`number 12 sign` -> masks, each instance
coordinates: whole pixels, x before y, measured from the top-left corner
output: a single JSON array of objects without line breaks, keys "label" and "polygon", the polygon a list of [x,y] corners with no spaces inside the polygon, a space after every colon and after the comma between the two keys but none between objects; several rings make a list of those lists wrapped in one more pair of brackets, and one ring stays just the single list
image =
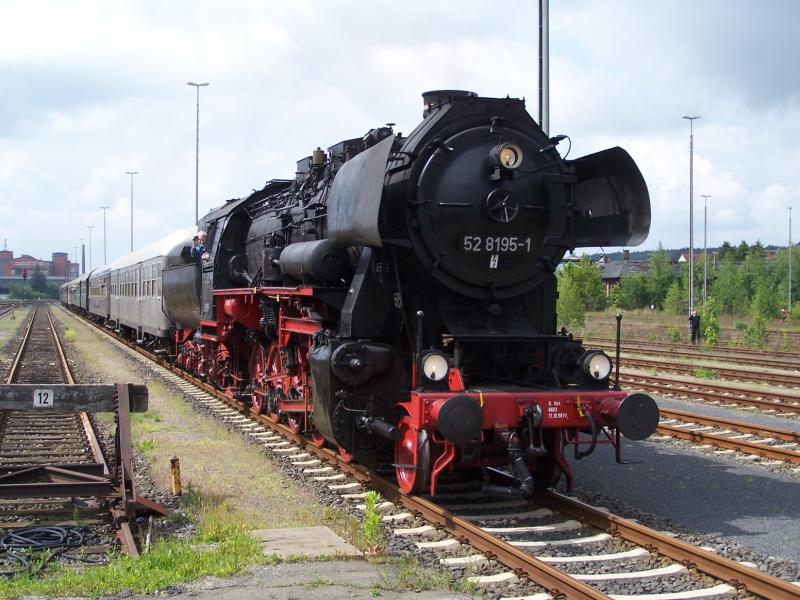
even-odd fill
[{"label": "number 12 sign", "polygon": [[35,389],[33,393],[33,408],[52,408],[54,405],[53,389]]}]

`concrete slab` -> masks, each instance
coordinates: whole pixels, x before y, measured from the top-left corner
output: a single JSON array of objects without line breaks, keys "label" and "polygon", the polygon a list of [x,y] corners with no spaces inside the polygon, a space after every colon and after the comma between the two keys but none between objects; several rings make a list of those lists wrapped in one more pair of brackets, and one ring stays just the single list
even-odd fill
[{"label": "concrete slab", "polygon": [[261,541],[264,554],[268,556],[275,554],[282,558],[293,556],[299,556],[312,558],[333,556],[362,557],[362,552],[346,542],[327,527],[320,526],[316,527],[253,530],[250,534]]}]

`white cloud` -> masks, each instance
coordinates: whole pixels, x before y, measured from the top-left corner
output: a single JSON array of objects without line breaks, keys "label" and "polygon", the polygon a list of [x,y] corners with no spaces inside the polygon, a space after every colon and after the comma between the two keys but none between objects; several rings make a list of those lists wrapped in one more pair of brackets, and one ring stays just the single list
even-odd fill
[{"label": "white cloud", "polygon": [[[185,85],[190,79],[212,83],[201,91],[200,212],[261,186],[267,179],[291,177],[297,159],[391,120],[406,134],[419,122],[423,90],[462,87],[488,95],[524,96],[536,116],[536,3],[513,0],[501,12],[495,4],[472,0],[456,5],[408,0],[401,5],[352,0],[337,3],[236,1],[107,4],[99,1],[6,1],[0,4],[0,72],[5,88],[0,101],[0,213],[11,249],[42,256],[73,248],[92,223],[95,263],[102,247],[102,204],[107,206],[109,260],[129,249],[130,178],[124,172],[135,169],[134,236],[138,247],[192,221],[194,213],[195,90]],[[691,111],[703,116],[695,125],[696,236],[702,242],[702,193],[709,193],[709,243],[760,239],[765,243],[785,243],[785,212],[799,192],[800,94],[791,74],[797,72],[800,42],[789,32],[799,10],[794,2],[772,2],[765,7],[742,1],[701,3],[588,0],[551,5],[551,118],[553,133],[569,133],[574,145],[570,158],[616,145],[626,147],[643,171],[651,194],[653,218],[648,247],[688,244],[688,127],[681,115]]]}]

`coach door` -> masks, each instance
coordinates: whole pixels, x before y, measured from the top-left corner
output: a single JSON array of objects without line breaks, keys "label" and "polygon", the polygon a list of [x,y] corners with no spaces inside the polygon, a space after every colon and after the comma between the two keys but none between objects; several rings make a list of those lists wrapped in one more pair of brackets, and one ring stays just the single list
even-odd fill
[{"label": "coach door", "polygon": [[135,270],[136,276],[136,283],[135,287],[136,291],[137,317],[137,341],[141,342],[143,339],[143,320],[144,312],[143,289],[143,268],[141,264],[138,264]]}]

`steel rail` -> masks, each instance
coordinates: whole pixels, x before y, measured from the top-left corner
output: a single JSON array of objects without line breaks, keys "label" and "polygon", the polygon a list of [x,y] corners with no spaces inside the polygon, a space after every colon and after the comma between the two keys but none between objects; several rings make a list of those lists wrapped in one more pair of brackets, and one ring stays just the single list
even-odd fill
[{"label": "steel rail", "polygon": [[[109,475],[110,471],[95,431],[88,414],[80,411],[79,416],[87,442],[94,461],[102,467],[104,474]],[[47,308],[46,313],[57,354],[58,354],[63,375],[66,384],[74,384],[75,382],[70,366],[66,357],[49,309]]]},{"label": "steel rail", "polygon": [[[659,434],[703,445],[739,451],[744,453],[791,464],[800,464],[800,451],[772,446],[767,444],[740,439],[733,439],[720,434],[702,431],[696,431],[669,425],[659,424],[656,430]],[[672,419],[720,428],[727,428],[731,430],[800,444],[800,432],[755,425],[678,411],[661,410],[661,416]]]},{"label": "steel rail", "polygon": [[[623,373],[620,381],[630,387],[648,391],[658,392],[668,395],[689,395],[708,400],[745,405],[782,412],[800,414],[800,397],[794,396],[798,403],[793,404],[779,400],[790,395],[754,390],[746,390],[727,386],[704,383],[688,382],[662,377],[656,377],[644,374]],[[758,396],[766,398],[778,398],[778,400],[762,400],[751,396]],[[751,397],[741,397],[749,393]]]},{"label": "steel rail", "polygon": [[645,369],[651,368],[685,375],[693,376],[698,369],[705,368],[714,372],[725,380],[731,380],[748,381],[757,383],[780,384],[796,387],[800,386],[800,373],[783,373],[761,372],[708,365],[700,365],[680,364],[663,360],[622,357],[621,362],[626,368]]},{"label": "steel rail", "polygon": [[759,456],[763,458],[784,462],[788,464],[800,464],[800,452],[757,443],[744,440],[738,440],[711,433],[693,431],[660,424],[657,428],[657,432],[663,435],[688,441],[698,444],[739,451],[747,454]]},{"label": "steel rail", "polygon": [[537,499],[540,503],[623,539],[661,554],[690,568],[694,568],[704,573],[750,593],[772,600],[797,600],[800,594],[800,590],[791,583],[725,558],[646,527],[631,520],[612,515],[582,502],[550,490]]},{"label": "steel rail", "polygon": [[660,413],[662,417],[688,422],[694,422],[703,425],[712,426],[731,429],[741,433],[748,433],[765,437],[769,437],[788,442],[794,442],[800,444],[800,432],[786,429],[774,428],[766,426],[731,420],[670,409],[660,409]]},{"label": "steel rail", "polygon": [[[720,347],[708,348],[708,352],[702,350],[697,346],[689,344],[679,344],[652,342],[647,340],[631,339],[623,339],[621,343],[622,350],[631,353],[645,354],[649,352],[655,352],[661,355],[686,358],[701,358],[707,360],[719,360],[723,358],[734,359],[743,364],[780,369],[797,370],[800,366],[800,354],[775,351],[741,350]],[[615,340],[592,338],[584,338],[584,344],[600,349],[615,349]],[[786,360],[773,359],[777,356],[784,356]]]},{"label": "steel rail", "polygon": [[35,307],[26,331],[23,338],[22,342],[19,347],[5,381],[8,384],[12,384],[17,379],[21,365],[21,360],[23,356],[31,337],[31,333],[38,309],[40,309],[38,303]]}]

